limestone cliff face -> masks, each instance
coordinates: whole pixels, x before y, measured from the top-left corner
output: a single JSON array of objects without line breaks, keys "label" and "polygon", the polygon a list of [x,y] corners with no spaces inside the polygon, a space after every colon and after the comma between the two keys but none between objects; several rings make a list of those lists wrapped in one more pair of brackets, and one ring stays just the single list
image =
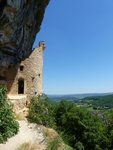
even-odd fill
[{"label": "limestone cliff face", "polygon": [[39,32],[41,24],[45,11],[45,9],[49,2],[49,0],[0,0],[0,66],[3,66],[8,67],[6,66],[17,64],[15,63],[19,62],[30,55],[33,43],[37,32]]}]

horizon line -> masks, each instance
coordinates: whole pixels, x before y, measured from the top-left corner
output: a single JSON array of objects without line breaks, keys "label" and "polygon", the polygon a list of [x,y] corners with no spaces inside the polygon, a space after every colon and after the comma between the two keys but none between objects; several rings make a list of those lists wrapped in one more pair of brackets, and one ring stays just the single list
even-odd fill
[{"label": "horizon line", "polygon": [[82,92],[84,93],[70,93],[66,94],[68,93],[62,94],[49,94],[45,93],[43,94],[50,95],[73,95],[86,94],[111,94],[109,93],[113,94],[113,92],[93,92],[95,93],[91,92],[86,93]]}]

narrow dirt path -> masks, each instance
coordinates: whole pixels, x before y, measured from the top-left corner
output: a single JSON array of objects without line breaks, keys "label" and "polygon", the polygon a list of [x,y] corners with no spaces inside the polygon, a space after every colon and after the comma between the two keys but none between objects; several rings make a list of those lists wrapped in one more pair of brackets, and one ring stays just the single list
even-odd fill
[{"label": "narrow dirt path", "polygon": [[19,124],[20,128],[18,134],[13,137],[10,138],[6,143],[2,144],[0,144],[0,150],[17,150],[19,146],[20,147],[23,143],[29,143],[34,144],[34,142],[37,148],[35,149],[40,150],[45,150],[46,148],[45,149],[46,145],[46,142],[44,137],[43,132],[40,126],[39,126],[35,124],[31,124],[26,121],[27,120],[21,120],[23,121],[19,121]]}]

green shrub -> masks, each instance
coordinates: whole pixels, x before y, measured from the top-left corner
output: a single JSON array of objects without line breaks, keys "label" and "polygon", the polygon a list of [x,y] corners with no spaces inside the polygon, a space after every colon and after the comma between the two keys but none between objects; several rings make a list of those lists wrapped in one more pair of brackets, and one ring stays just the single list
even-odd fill
[{"label": "green shrub", "polygon": [[73,148],[68,145],[65,144],[60,136],[57,136],[57,137],[49,140],[47,146],[47,150],[73,150]]},{"label": "green shrub", "polygon": [[61,101],[58,106],[55,113],[55,118],[58,131],[63,133],[62,136],[63,140],[68,144],[74,148],[78,150],[82,150],[87,149],[95,150],[101,148],[101,149],[108,148],[109,146],[109,141],[107,136],[106,135],[106,127],[104,123],[100,117],[96,115],[84,108],[76,107],[76,105],[72,102],[65,101]]},{"label": "green shrub", "polygon": [[54,117],[53,113],[54,114],[53,108],[48,99],[46,95],[40,95],[42,96],[38,95],[40,96],[33,97],[31,100],[29,107],[29,112],[28,119],[31,123],[32,122],[43,125],[50,127],[56,126],[55,125]]},{"label": "green shrub", "polygon": [[56,137],[56,138],[52,140],[49,142],[48,141],[47,150],[58,150],[58,147],[60,147],[61,141],[62,140],[58,137]]},{"label": "green shrub", "polygon": [[82,143],[81,142],[77,142],[75,146],[76,150],[84,150],[84,147]]},{"label": "green shrub", "polygon": [[19,126],[17,121],[15,121],[14,114],[13,114],[11,105],[8,99],[7,98],[7,93],[6,88],[2,87],[0,87],[0,143],[1,143],[7,140],[7,138],[8,138],[16,134],[18,131]]}]

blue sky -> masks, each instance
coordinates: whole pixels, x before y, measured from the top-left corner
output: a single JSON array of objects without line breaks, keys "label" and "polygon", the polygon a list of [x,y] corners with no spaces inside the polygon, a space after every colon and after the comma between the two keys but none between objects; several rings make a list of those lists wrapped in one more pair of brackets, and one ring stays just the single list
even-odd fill
[{"label": "blue sky", "polygon": [[44,87],[44,93],[49,94],[72,94],[78,93],[109,92],[113,92],[113,0],[52,0],[46,10],[45,16],[41,27],[41,31],[37,34],[34,46],[36,46],[40,40],[45,40],[46,48],[44,52],[44,79],[43,83]]}]

